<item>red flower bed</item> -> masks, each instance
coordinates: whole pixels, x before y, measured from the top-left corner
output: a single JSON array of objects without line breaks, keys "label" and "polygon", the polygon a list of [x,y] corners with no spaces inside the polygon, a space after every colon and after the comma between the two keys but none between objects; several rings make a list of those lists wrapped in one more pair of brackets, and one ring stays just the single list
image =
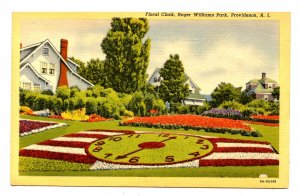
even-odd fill
[{"label": "red flower bed", "polygon": [[19,132],[20,134],[28,132],[31,132],[33,130],[39,129],[50,126],[56,124],[56,123],[39,122],[37,121],[21,120],[19,122]]},{"label": "red flower bed", "polygon": [[240,121],[224,118],[217,118],[201,116],[193,115],[175,115],[171,116],[167,116],[145,117],[138,117],[131,119],[126,120],[120,123],[120,125],[131,126],[142,126],[159,128],[176,129],[180,128],[189,129],[194,129],[198,130],[203,129],[209,132],[215,132],[222,133],[229,132],[235,134],[241,133],[246,135],[250,136],[253,131],[252,128]]},{"label": "red flower bed", "polygon": [[82,122],[98,122],[110,120],[112,119],[107,119],[103,117],[99,116],[96,114],[92,114],[90,115],[88,120]]},{"label": "red flower bed", "polygon": [[257,119],[268,119],[275,120],[279,120],[279,116],[268,116],[258,115],[255,115],[251,116],[252,118]]},{"label": "red flower bed", "polygon": [[253,115],[249,120],[257,122],[273,123],[279,123],[279,116],[269,116],[257,115]]}]

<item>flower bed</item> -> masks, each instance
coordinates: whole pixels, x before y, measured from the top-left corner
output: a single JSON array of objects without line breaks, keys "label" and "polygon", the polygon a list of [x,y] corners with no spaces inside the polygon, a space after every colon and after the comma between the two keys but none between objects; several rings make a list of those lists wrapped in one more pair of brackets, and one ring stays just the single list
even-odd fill
[{"label": "flower bed", "polygon": [[99,122],[104,121],[111,120],[113,119],[109,119],[96,115],[98,114],[91,114],[89,117],[89,119],[82,122]]},{"label": "flower bed", "polygon": [[192,115],[174,115],[172,116],[168,116],[146,117],[138,117],[130,119],[120,122],[120,125],[125,126],[140,126],[160,128],[171,129],[177,129],[181,128],[188,129],[203,130],[209,132],[225,133],[227,132],[233,134],[239,134],[247,136],[259,136],[260,134],[256,131],[252,130],[252,128],[240,121],[236,120],[229,119],[223,118],[215,118],[202,116]]},{"label": "flower bed", "polygon": [[64,126],[68,125],[64,123],[60,123],[48,122],[42,121],[24,120],[20,120],[19,123],[19,135],[22,136],[30,135],[31,134],[41,132],[46,130],[63,126]]},{"label": "flower bed", "polygon": [[244,118],[242,113],[240,111],[231,109],[223,109],[213,108],[213,109],[206,111],[202,113],[203,116],[207,116],[221,118],[225,118],[238,119],[242,119]]},{"label": "flower bed", "polygon": [[254,115],[248,120],[258,122],[273,123],[279,123],[279,116],[268,116],[258,115]]},{"label": "flower bed", "polygon": [[252,124],[256,124],[266,126],[273,126],[276,127],[274,126],[278,127],[280,125],[277,123],[269,123],[261,122],[251,121],[247,121],[243,120],[242,122]]}]

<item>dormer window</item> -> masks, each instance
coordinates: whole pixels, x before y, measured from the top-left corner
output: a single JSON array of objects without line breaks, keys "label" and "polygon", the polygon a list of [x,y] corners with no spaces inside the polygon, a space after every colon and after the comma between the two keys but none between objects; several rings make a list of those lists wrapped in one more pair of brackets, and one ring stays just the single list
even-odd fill
[{"label": "dormer window", "polygon": [[158,77],[154,77],[154,82],[157,83],[155,82],[160,82],[161,81],[161,77],[160,76]]},{"label": "dormer window", "polygon": [[55,65],[52,63],[50,63],[49,72],[50,75],[54,75],[55,73]]},{"label": "dormer window", "polygon": [[270,89],[274,87],[273,86],[272,84],[268,84],[268,88]]},{"label": "dormer window", "polygon": [[44,47],[43,50],[43,56],[49,56],[49,48],[48,47]]},{"label": "dormer window", "polygon": [[47,62],[44,62],[40,61],[41,69],[41,73],[43,74],[47,74]]}]

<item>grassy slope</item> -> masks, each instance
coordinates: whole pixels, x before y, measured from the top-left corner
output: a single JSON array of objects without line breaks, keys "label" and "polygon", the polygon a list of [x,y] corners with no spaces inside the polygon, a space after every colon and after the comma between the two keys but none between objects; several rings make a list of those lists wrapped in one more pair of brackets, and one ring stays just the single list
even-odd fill
[{"label": "grassy slope", "polygon": [[[101,176],[203,176],[207,177],[214,176],[222,176],[235,177],[239,176],[250,177],[257,177],[262,173],[267,174],[270,176],[274,177],[278,176],[278,166],[248,167],[225,167],[215,167],[193,168],[154,169],[123,170],[113,171],[112,170],[106,171],[72,171],[74,168],[80,168],[77,170],[85,170],[90,165],[80,164],[71,166],[73,169],[66,171],[67,169],[61,172],[58,168],[69,168],[68,162],[58,161],[49,161],[41,159],[29,158],[22,157],[20,160],[20,175],[83,175],[94,176],[92,175]],[[247,139],[261,141],[269,141],[275,149],[279,152],[279,144],[278,140],[279,136],[279,131],[278,127],[268,127],[260,125],[250,125],[261,132],[263,136],[258,138],[227,134],[210,133],[202,131],[188,130],[186,131],[182,129],[176,130],[159,129],[138,127],[126,127],[118,126],[118,121],[112,121],[93,123],[89,123],[70,121],[65,121],[54,119],[50,119],[51,121],[62,122],[66,122],[70,126],[53,129],[28,136],[22,137],[20,139],[20,148],[43,141],[61,136],[67,134],[73,133],[90,129],[124,130],[136,130],[153,131],[179,133],[186,133],[200,135],[208,135],[226,138],[241,139]],[[45,165],[44,171],[26,169],[26,165],[30,163],[34,169],[34,165],[41,167],[41,165]],[[40,120],[49,120],[48,118],[29,116],[21,116],[22,118]],[[53,169],[53,167],[49,167],[52,163],[58,166]],[[45,171],[47,168],[53,171]]]}]

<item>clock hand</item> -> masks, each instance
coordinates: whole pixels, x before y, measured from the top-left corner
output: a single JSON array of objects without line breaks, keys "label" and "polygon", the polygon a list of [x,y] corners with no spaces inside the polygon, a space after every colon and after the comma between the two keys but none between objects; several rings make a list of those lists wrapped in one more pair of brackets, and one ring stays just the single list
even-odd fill
[{"label": "clock hand", "polygon": [[170,137],[167,139],[160,141],[163,142],[173,139],[176,139],[177,137],[175,135],[174,137]]},{"label": "clock hand", "polygon": [[133,154],[142,150],[144,149],[142,148],[139,149],[134,151],[133,151],[124,155],[117,156],[115,159],[115,160],[119,159],[123,159],[128,157],[126,156]]}]

